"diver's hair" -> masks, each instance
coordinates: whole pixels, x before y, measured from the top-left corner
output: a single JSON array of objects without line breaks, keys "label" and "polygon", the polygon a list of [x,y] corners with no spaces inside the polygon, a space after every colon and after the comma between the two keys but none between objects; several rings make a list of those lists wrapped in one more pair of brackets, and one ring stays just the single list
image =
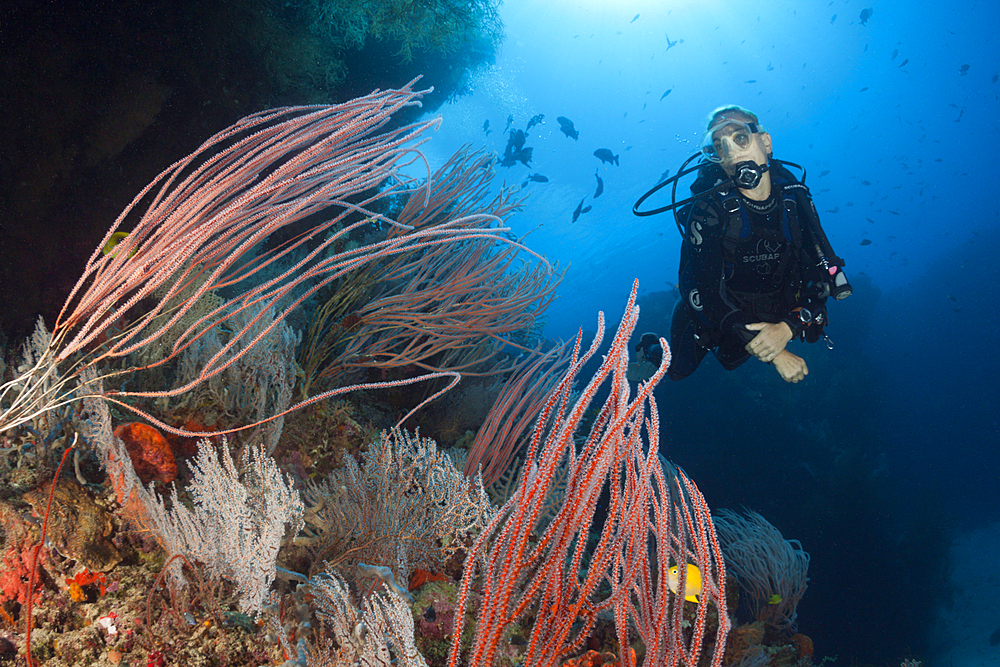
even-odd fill
[{"label": "diver's hair", "polygon": [[[707,121],[706,130],[711,129],[718,121],[719,117],[726,115],[738,115],[744,117],[742,118],[759,126],[760,123],[757,115],[748,109],[737,105],[726,105],[717,108],[710,113]],[[761,128],[762,133],[765,130]]]}]

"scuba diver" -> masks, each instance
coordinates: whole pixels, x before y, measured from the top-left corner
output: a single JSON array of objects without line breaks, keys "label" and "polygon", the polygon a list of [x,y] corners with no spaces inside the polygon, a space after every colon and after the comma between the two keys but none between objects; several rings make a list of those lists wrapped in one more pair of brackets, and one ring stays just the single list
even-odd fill
[{"label": "scuba diver", "polygon": [[[844,261],[834,254],[820,224],[805,181],[805,170],[794,164],[773,159],[772,139],[753,112],[733,104],[712,111],[698,154],[691,156],[674,177],[659,184],[643,196],[632,209],[636,215],[650,215],[672,210],[683,237],[678,285],[682,298],[676,304],[671,322],[670,341],[672,360],[667,374],[674,380],[683,379],[695,371],[709,350],[727,370],[733,370],[753,356],[773,366],[785,381],[797,383],[808,374],[807,362],[786,348],[792,339],[815,342],[821,338],[832,348],[832,343],[823,330],[827,323],[826,298],[840,299],[850,296],[851,288],[842,269]],[[699,172],[691,188],[693,197],[650,212],[638,208],[654,192],[688,173]],[[646,366],[658,367],[662,353],[656,334],[644,334],[636,349]],[[803,169],[802,181],[798,181],[785,165]],[[692,169],[684,169],[696,157],[703,159]]]}]

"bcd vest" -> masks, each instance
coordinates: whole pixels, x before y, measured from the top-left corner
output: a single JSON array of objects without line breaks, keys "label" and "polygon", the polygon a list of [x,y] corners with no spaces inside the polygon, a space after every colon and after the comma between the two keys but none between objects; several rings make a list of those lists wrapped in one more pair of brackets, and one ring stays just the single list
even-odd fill
[{"label": "bcd vest", "polygon": [[[733,298],[740,302],[741,307],[760,315],[774,313],[793,301],[798,291],[801,275],[799,260],[802,255],[802,235],[798,217],[798,209],[795,195],[786,188],[783,180],[777,180],[772,184],[781,191],[781,211],[780,232],[773,232],[773,239],[783,241],[776,257],[766,255],[769,249],[767,242],[768,230],[759,228],[755,231],[750,215],[735,188],[719,193],[721,207],[725,214],[723,244],[724,279],[728,281],[734,277],[739,259],[752,260],[756,263],[777,261],[777,266],[770,272],[770,277],[750,291],[735,291],[727,286],[727,290]],[[757,245],[748,249],[745,244],[752,244],[756,238]],[[748,255],[748,251],[762,253],[766,254]]]}]

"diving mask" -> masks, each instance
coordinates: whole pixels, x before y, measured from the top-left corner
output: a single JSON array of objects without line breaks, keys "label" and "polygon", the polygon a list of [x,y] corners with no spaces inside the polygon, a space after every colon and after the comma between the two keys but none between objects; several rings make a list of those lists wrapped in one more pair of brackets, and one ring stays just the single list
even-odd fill
[{"label": "diving mask", "polygon": [[763,132],[757,124],[731,119],[723,119],[711,127],[702,137],[700,148],[703,156],[711,162],[721,163],[724,157],[749,150],[754,135]]}]

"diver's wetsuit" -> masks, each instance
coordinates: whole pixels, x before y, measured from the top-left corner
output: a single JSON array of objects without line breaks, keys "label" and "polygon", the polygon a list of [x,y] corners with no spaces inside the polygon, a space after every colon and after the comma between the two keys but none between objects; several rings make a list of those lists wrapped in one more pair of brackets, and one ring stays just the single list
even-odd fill
[{"label": "diver's wetsuit", "polygon": [[[744,347],[758,333],[745,328],[746,323],[786,321],[796,339],[805,328],[797,309],[803,307],[813,314],[825,311],[825,298],[809,295],[816,292],[804,286],[823,283],[825,279],[818,260],[802,249],[812,244],[803,242],[802,215],[794,196],[783,197],[784,187],[794,182],[787,170],[772,170],[772,194],[766,202],[754,202],[731,190],[725,190],[697,201],[681,214],[687,221],[681,255],[679,285],[681,295],[673,314],[670,337],[672,359],[668,374],[673,380],[680,380],[694,372],[708,351],[714,349],[715,355],[724,368],[731,371],[751,357]],[[692,188],[707,189],[702,178]]]}]

